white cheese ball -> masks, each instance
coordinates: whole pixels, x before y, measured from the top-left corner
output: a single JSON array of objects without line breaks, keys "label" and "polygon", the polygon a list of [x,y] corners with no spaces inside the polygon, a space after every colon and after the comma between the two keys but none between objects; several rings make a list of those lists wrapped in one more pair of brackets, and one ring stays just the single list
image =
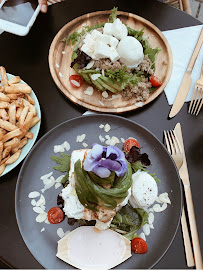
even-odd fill
[{"label": "white cheese ball", "polygon": [[141,44],[136,38],[129,36],[122,38],[117,47],[117,51],[120,56],[120,60],[128,67],[130,68],[134,68],[138,66],[143,60],[144,57],[143,48]]},{"label": "white cheese ball", "polygon": [[149,174],[147,172],[139,171],[135,173],[132,176],[133,181],[131,189],[132,189],[132,193],[130,198],[130,202],[133,207],[136,208],[144,208],[148,207],[154,203],[157,197],[158,193],[158,189],[157,184],[153,177]]}]

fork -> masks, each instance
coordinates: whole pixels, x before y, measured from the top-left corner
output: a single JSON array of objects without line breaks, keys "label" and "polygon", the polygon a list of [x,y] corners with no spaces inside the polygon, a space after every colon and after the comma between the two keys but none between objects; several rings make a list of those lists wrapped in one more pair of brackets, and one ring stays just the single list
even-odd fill
[{"label": "fork", "polygon": [[[169,130],[171,131],[164,131],[164,136],[168,152],[170,153],[175,163],[178,170],[179,171],[183,163],[183,154],[182,149],[178,140],[178,139],[173,131]],[[185,214],[185,209],[183,205],[181,220],[181,223],[183,235],[184,244],[186,256],[187,266],[190,267],[194,266],[194,260],[191,243]]]},{"label": "fork", "polygon": [[203,66],[202,64],[202,69],[200,79],[196,81],[192,98],[189,108],[188,113],[192,114],[197,116],[198,115],[203,103]]},{"label": "fork", "polygon": [[64,1],[65,0],[48,0],[47,2],[48,6],[54,4]]}]

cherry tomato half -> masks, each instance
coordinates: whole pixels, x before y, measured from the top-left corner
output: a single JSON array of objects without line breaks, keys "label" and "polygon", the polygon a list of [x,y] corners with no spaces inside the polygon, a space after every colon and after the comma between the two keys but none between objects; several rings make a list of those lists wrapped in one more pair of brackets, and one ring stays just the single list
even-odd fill
[{"label": "cherry tomato half", "polygon": [[151,83],[153,87],[158,87],[162,85],[161,79],[160,81],[156,76],[152,75],[151,75],[150,79],[150,83]]},{"label": "cherry tomato half", "polygon": [[64,217],[64,214],[62,210],[58,207],[52,207],[48,212],[48,221],[52,224],[57,224],[63,221]]},{"label": "cherry tomato half", "polygon": [[131,148],[134,146],[135,146],[140,149],[140,145],[138,141],[137,140],[133,138],[130,138],[126,140],[123,145],[123,150],[128,153],[129,153]]},{"label": "cherry tomato half", "polygon": [[134,238],[131,242],[131,250],[135,253],[139,254],[143,254],[147,252],[148,251],[148,247],[146,242],[141,238]]},{"label": "cherry tomato half", "polygon": [[72,87],[78,88],[82,85],[83,81],[83,78],[79,75],[71,75],[69,78],[70,83]]}]

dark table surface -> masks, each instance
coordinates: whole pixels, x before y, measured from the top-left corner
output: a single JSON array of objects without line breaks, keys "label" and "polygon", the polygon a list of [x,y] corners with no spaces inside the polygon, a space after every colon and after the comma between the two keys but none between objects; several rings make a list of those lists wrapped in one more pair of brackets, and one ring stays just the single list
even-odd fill
[{"label": "dark table surface", "polygon": [[[201,24],[197,20],[185,13],[154,0],[116,0],[109,0],[95,1],[91,0],[81,1],[67,1],[50,7],[47,14],[40,14],[30,32],[26,37],[20,37],[6,33],[3,33],[0,37],[0,65],[5,66],[8,72],[15,75],[20,75],[34,90],[38,98],[41,107],[42,121],[38,139],[56,125],[66,120],[79,116],[87,110],[75,105],[63,96],[57,88],[50,75],[48,64],[48,54],[50,45],[54,37],[62,26],[73,19],[83,14],[99,10],[103,10],[112,9],[113,6],[118,6],[119,10],[131,12],[141,16],[147,19],[157,26],[161,30],[168,30]],[[187,104],[185,104],[179,114],[174,118],[170,120],[168,118],[170,107],[167,102],[163,92],[156,100],[139,110],[121,115],[146,127],[163,142],[163,129],[173,129],[177,122],[181,122],[191,183],[191,186],[201,247],[203,248],[203,214],[202,210],[203,202],[203,195],[202,197],[203,185],[202,179],[203,173],[202,167],[203,161],[203,137],[202,128],[203,112],[201,112],[197,118],[187,113]],[[18,229],[15,214],[15,190],[18,174],[22,164],[21,162],[14,170],[0,178],[0,255],[1,259],[12,267],[20,269],[36,269],[42,267],[32,256],[23,241]],[[157,269],[187,269],[181,229],[180,226],[174,241],[166,254],[155,267]],[[5,267],[1,263],[0,268]]]}]

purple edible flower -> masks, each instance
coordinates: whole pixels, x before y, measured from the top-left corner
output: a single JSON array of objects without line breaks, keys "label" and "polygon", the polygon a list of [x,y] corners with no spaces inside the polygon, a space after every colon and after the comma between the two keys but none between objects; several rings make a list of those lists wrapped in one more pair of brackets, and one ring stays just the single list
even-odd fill
[{"label": "purple edible flower", "polygon": [[87,156],[84,162],[84,169],[87,171],[91,171],[93,172],[101,178],[106,178],[110,176],[112,170],[113,171],[114,171],[118,177],[123,177],[127,170],[127,162],[126,162],[124,153],[117,147],[116,146],[112,146],[104,147],[98,144],[94,144],[92,149]]}]

